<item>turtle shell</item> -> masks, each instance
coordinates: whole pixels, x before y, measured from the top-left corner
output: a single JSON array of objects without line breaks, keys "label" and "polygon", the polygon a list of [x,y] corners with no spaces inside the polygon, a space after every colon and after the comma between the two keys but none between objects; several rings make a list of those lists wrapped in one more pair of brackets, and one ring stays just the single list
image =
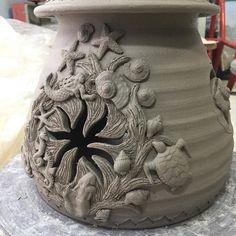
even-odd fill
[{"label": "turtle shell", "polygon": [[156,168],[157,172],[157,173],[162,182],[171,188],[175,189],[176,188],[183,186],[189,179],[190,178],[190,174],[189,157],[186,152],[177,146],[171,146],[173,147],[168,147],[166,151],[163,153],[159,153],[157,157],[156,156],[157,162]]}]

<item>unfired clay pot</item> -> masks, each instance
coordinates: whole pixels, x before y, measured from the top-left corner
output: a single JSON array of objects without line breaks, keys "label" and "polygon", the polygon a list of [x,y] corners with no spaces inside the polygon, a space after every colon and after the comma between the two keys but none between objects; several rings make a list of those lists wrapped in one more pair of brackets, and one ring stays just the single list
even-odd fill
[{"label": "unfired clay pot", "polygon": [[211,205],[227,180],[232,157],[233,133],[230,117],[229,91],[215,75],[197,29],[197,19],[199,15],[209,15],[217,12],[217,7],[204,0],[112,0],[53,0],[36,9],[36,16],[55,15],[59,22],[59,30],[55,43],[45,67],[31,110],[23,147],[23,157],[27,173],[34,178],[40,194],[47,203],[58,211],[80,221],[111,228],[149,228],[176,223],[198,214]]}]

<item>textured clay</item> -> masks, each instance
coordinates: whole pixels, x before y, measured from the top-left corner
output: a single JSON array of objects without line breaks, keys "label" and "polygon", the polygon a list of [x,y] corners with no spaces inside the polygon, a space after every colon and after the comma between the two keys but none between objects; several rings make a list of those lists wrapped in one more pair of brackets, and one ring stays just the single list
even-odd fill
[{"label": "textured clay", "polygon": [[[22,153],[26,171],[35,181],[40,194],[47,203],[58,211],[80,221],[109,228],[150,228],[175,223],[195,215],[206,209],[225,184],[232,159],[233,133],[230,117],[229,91],[214,74],[196,27],[198,14],[207,15],[216,11],[216,7],[204,0],[148,1],[108,1],[94,1],[53,0],[35,10],[39,16],[55,14],[60,24],[59,32],[41,79],[29,116]],[[100,13],[103,6],[104,14]]]}]

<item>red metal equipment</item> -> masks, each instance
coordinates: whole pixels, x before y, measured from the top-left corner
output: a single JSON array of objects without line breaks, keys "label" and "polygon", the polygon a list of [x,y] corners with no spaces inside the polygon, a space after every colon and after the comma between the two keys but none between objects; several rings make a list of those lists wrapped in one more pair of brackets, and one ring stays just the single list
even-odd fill
[{"label": "red metal equipment", "polygon": [[12,11],[13,19],[16,19],[21,21],[26,22],[25,6],[24,3],[15,3],[13,4],[12,5]]},{"label": "red metal equipment", "polygon": [[[211,20],[210,28],[208,36],[208,40],[213,40],[217,41],[217,47],[215,56],[215,60],[213,62],[213,67],[216,73],[218,72],[220,66],[221,60],[221,56],[225,45],[231,48],[236,50],[236,42],[230,41],[227,39],[226,34],[226,29],[225,4],[225,0],[215,0],[215,4],[219,5],[220,9],[219,26],[219,34],[217,38],[215,38],[216,24],[217,17],[212,15]],[[236,75],[231,75],[228,85],[228,86],[231,90],[236,80]],[[209,55],[212,60],[212,50],[209,50]],[[235,53],[235,57],[236,59],[236,55]]]}]

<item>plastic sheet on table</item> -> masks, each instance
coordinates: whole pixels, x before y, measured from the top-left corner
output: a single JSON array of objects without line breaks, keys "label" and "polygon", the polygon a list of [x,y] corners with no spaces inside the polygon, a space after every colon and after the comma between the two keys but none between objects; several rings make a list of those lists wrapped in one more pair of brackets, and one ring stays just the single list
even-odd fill
[{"label": "plastic sheet on table", "polygon": [[0,168],[11,158],[16,154],[20,152],[20,148],[23,141],[23,129],[33,94],[38,82],[39,77],[44,64],[45,59],[49,53],[49,49],[52,45],[56,34],[55,30],[45,28],[29,24],[14,20],[6,20],[0,16],[0,98]]}]

